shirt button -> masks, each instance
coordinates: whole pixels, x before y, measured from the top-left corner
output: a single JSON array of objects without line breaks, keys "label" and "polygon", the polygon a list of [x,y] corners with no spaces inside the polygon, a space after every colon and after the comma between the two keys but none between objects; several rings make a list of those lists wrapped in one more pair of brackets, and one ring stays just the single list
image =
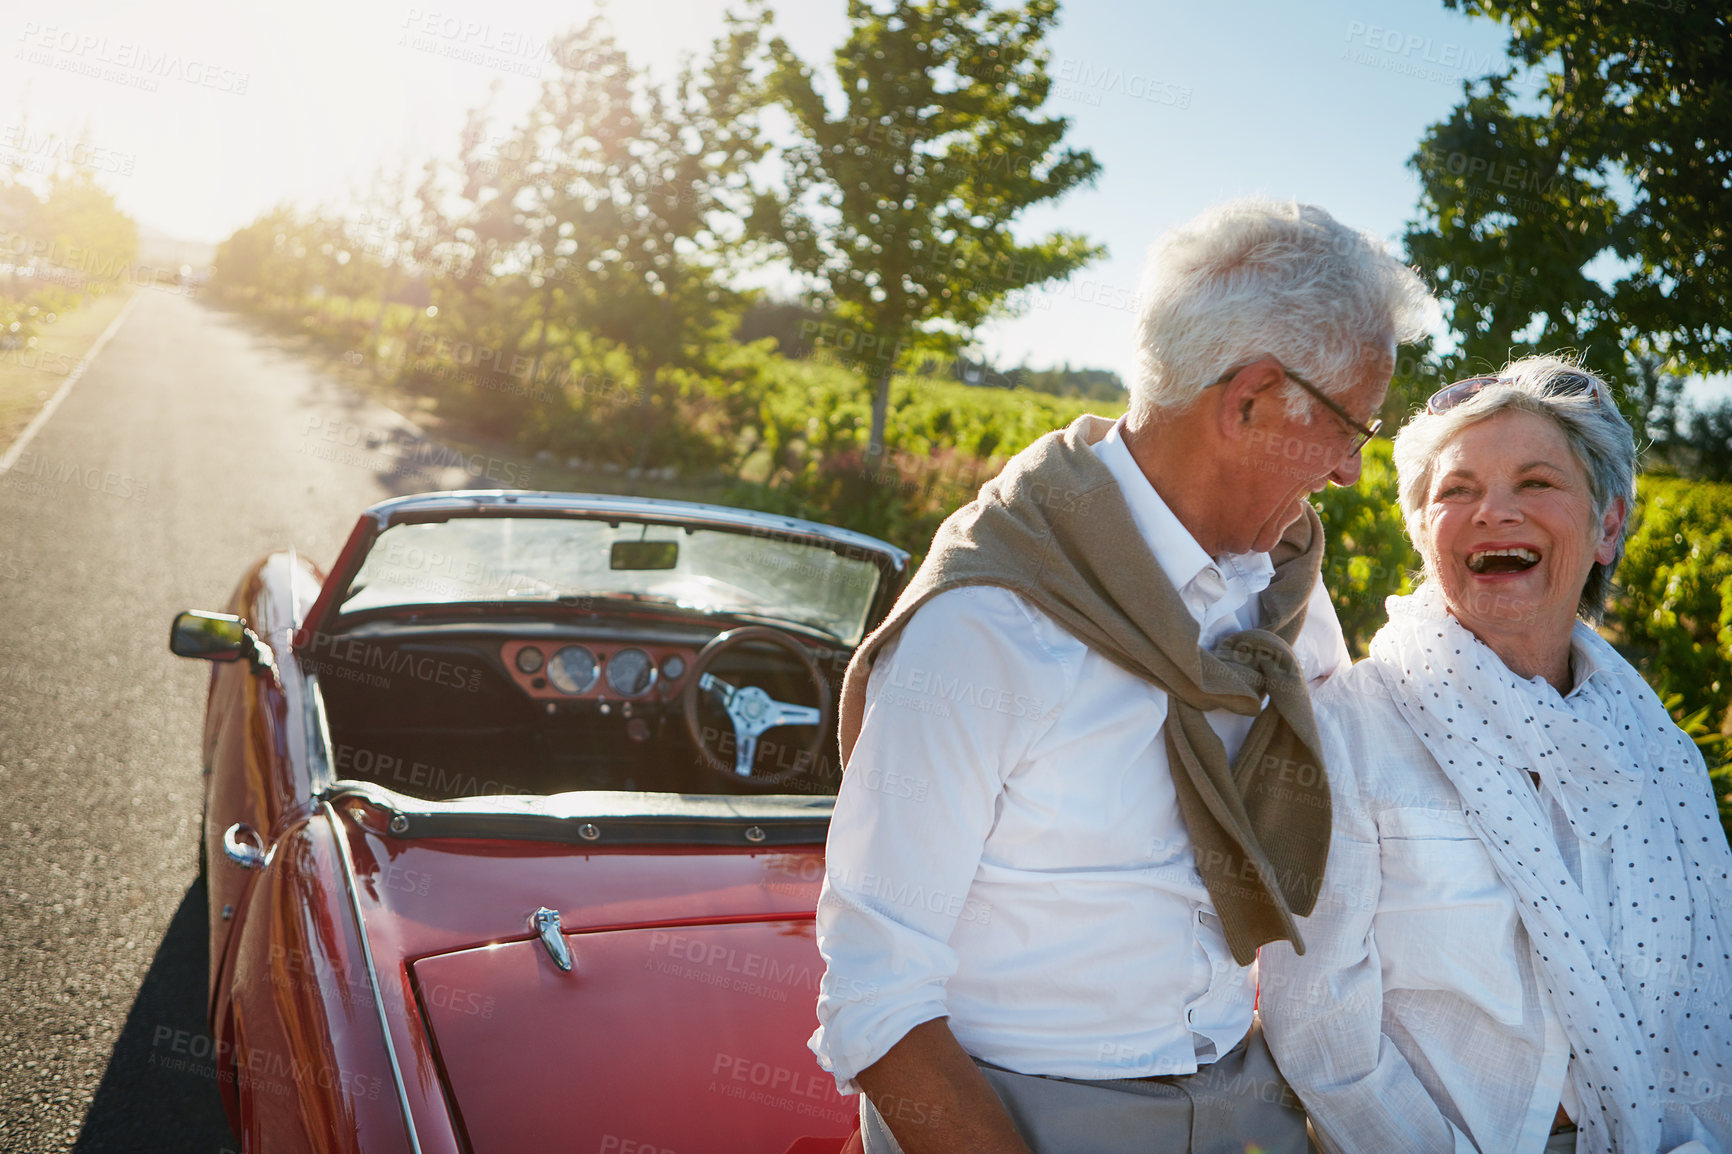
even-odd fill
[{"label": "shirt button", "polygon": [[1216,602],[1226,593],[1226,583],[1219,570],[1212,565],[1200,571],[1192,581],[1191,586],[1196,595],[1208,603]]}]

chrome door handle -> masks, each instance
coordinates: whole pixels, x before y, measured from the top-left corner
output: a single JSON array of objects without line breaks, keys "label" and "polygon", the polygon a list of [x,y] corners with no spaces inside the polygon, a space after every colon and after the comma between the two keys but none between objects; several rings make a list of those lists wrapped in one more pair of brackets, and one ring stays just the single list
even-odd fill
[{"label": "chrome door handle", "polygon": [[573,971],[573,960],[562,934],[561,919],[558,911],[542,906],[532,914],[530,920],[531,929],[536,932],[552,960],[562,971],[569,972]]},{"label": "chrome door handle", "polygon": [[258,834],[249,826],[243,823],[235,823],[225,831],[223,842],[224,852],[230,861],[244,869],[257,869],[264,865],[267,857]]}]

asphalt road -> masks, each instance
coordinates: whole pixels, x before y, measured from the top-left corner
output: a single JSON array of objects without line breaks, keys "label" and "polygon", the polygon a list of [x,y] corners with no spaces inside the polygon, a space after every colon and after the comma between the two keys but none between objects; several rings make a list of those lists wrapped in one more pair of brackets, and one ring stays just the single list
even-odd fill
[{"label": "asphalt road", "polygon": [[173,292],[144,289],[122,325],[0,482],[0,1151],[167,1151],[202,1154],[237,1150],[210,1074],[162,1064],[198,1048],[206,986],[204,893],[194,880],[200,807],[199,740],[208,666],[173,657],[165,647],[170,619],[180,608],[223,608],[244,568],[262,554],[290,544],[327,566],[362,508],[393,494],[485,484],[467,465],[447,465],[395,415],[328,379],[245,320]]}]

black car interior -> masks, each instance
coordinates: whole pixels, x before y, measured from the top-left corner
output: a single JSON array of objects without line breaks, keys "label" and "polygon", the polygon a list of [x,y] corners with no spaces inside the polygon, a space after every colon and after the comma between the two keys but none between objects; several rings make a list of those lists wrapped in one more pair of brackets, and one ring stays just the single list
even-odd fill
[{"label": "black car interior", "polygon": [[[337,778],[372,782],[427,801],[500,794],[547,794],[578,790],[622,790],[697,794],[834,793],[838,782],[834,710],[827,710],[823,727],[787,724],[762,733],[747,776],[737,773],[733,723],[717,694],[697,689],[689,718],[685,700],[698,657],[726,625],[686,620],[671,613],[542,620],[374,622],[316,641],[296,654],[319,683],[329,729],[331,768]],[[803,663],[789,648],[748,639],[717,654],[708,674],[735,688],[758,686],[777,702],[813,706],[836,700],[850,650],[804,636],[794,639],[812,660]]]}]

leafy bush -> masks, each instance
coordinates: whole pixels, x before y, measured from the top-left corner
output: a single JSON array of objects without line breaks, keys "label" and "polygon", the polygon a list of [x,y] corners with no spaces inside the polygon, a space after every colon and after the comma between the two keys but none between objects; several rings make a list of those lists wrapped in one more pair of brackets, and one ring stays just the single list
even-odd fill
[{"label": "leafy bush", "polygon": [[1645,476],[1638,481],[1638,505],[1617,582],[1610,621],[1617,640],[1660,695],[1679,694],[1686,713],[1705,708],[1708,729],[1725,734],[1732,725],[1732,548],[1732,485],[1689,481],[1671,477]]},{"label": "leafy bush", "polygon": [[1387,596],[1408,593],[1421,562],[1408,540],[1397,502],[1397,482],[1390,441],[1375,438],[1362,450],[1362,477],[1353,488],[1329,487],[1313,499],[1326,530],[1326,550],[1321,577],[1337,611],[1350,652],[1356,659],[1364,655],[1369,641],[1386,619],[1384,604]]},{"label": "leafy bush", "polygon": [[1682,695],[1674,693],[1664,697],[1663,704],[1676,720],[1680,727],[1699,747],[1707,764],[1722,823],[1732,837],[1732,760],[1727,759],[1729,740],[1726,735],[1712,731],[1707,724],[1708,706],[1687,712]]},{"label": "leafy bush", "polygon": [[0,293],[0,348],[25,348],[34,346],[42,331],[42,327],[80,306],[87,297],[93,299],[104,294],[108,286],[97,281],[89,285],[86,294],[61,285],[38,284],[20,296],[13,297]]},{"label": "leafy bush", "polygon": [[917,564],[942,519],[972,498],[1009,457],[1045,433],[1065,427],[1081,413],[1095,411],[1114,417],[1121,406],[1039,393],[981,388],[929,377],[901,376],[893,382],[886,452],[875,461],[866,453],[871,414],[867,395],[855,373],[824,363],[785,361],[760,399],[753,428],[761,447],[759,475],[739,481],[727,494],[728,501],[842,525],[884,538],[912,552]]}]

